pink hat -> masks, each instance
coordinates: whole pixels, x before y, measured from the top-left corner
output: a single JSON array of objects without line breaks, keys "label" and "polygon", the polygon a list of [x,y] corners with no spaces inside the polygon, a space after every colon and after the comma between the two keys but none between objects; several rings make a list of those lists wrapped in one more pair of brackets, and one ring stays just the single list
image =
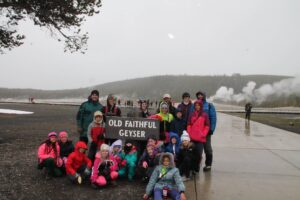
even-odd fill
[{"label": "pink hat", "polygon": [[53,137],[57,137],[57,133],[55,132],[51,132],[48,134],[48,138]]},{"label": "pink hat", "polygon": [[68,133],[65,131],[63,131],[59,133],[59,138],[66,138],[64,137],[68,138]]}]

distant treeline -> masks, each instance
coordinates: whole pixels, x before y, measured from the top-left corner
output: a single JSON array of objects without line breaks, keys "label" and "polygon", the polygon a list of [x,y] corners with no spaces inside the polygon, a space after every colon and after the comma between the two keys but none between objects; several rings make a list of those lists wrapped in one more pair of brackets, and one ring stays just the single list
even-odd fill
[{"label": "distant treeline", "polygon": [[50,99],[73,98],[86,98],[92,89],[98,89],[100,92],[100,96],[105,96],[111,93],[121,97],[122,98],[129,98],[136,99],[141,97],[153,100],[158,99],[165,93],[170,93],[175,101],[180,101],[182,93],[186,91],[191,93],[193,99],[195,94],[198,90],[202,90],[206,92],[208,96],[214,95],[217,90],[222,86],[232,87],[237,93],[241,91],[244,86],[250,81],[256,82],[256,87],[260,87],[261,85],[275,82],[289,77],[286,76],[258,75],[241,75],[237,74],[230,76],[191,76],[187,75],[173,76],[174,75],[157,76],[127,80],[108,83],[85,88],[62,90],[46,90],[24,89],[14,89],[0,88],[0,98],[26,98],[33,97],[37,99]]}]

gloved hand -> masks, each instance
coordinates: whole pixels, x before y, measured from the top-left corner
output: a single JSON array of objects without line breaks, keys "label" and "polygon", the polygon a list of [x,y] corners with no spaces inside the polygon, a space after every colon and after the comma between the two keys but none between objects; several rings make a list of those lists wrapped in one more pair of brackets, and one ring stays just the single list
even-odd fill
[{"label": "gloved hand", "polygon": [[148,164],[145,160],[142,164],[143,168],[146,168],[144,169],[148,168]]}]

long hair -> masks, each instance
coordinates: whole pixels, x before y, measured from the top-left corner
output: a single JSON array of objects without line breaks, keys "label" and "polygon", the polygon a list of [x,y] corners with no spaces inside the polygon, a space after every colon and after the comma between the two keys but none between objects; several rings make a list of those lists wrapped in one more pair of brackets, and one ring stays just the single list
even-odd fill
[{"label": "long hair", "polygon": [[45,141],[41,143],[41,145],[45,144],[46,145],[45,152],[43,153],[48,154],[51,152],[51,148],[52,148],[56,156],[56,158],[58,154],[56,146],[57,145],[57,141],[54,143],[51,142],[50,139],[49,139],[45,140]]}]

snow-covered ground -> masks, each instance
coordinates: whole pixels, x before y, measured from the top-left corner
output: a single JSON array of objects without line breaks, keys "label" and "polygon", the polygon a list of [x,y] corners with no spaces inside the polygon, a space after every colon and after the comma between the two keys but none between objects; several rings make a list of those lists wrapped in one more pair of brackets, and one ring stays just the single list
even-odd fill
[{"label": "snow-covered ground", "polygon": [[32,114],[35,112],[23,111],[18,110],[6,109],[0,109],[0,114],[17,114],[21,115],[26,114]]}]

